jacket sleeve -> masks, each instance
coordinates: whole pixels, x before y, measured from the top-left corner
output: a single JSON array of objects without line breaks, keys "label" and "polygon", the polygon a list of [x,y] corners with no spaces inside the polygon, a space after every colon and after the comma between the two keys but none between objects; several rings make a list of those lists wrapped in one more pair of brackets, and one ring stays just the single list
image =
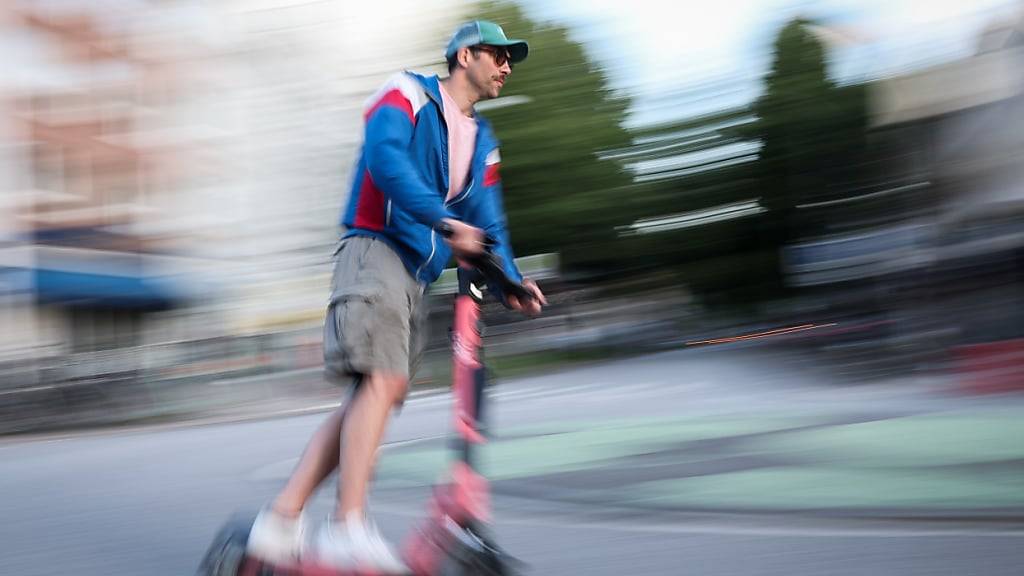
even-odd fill
[{"label": "jacket sleeve", "polygon": [[383,194],[422,224],[433,227],[443,219],[453,217],[445,207],[439,194],[428,186],[416,169],[410,156],[413,131],[415,119],[411,103],[401,90],[397,88],[385,93],[372,103],[366,114],[364,153],[367,168],[373,182]]},{"label": "jacket sleeve", "polygon": [[500,158],[495,148],[487,157],[484,176],[480,191],[476,196],[473,203],[468,208],[464,218],[471,224],[481,228],[496,241],[495,251],[502,258],[506,274],[517,282],[522,282],[523,278],[515,263],[515,257],[512,250],[507,225],[507,219],[504,211],[501,182],[498,173]]},{"label": "jacket sleeve", "polygon": [[497,241],[496,252],[502,257],[506,274],[516,281],[522,283],[523,277],[515,263],[515,257],[513,253],[507,227],[507,219],[502,211],[501,188],[499,184],[491,189],[490,193],[497,208],[497,216],[488,224],[481,225],[488,234]]}]

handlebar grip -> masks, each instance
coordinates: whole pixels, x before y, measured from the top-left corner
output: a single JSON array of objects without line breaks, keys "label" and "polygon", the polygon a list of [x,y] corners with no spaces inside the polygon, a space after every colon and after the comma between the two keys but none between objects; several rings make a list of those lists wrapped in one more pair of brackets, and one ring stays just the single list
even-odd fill
[{"label": "handlebar grip", "polygon": [[[489,235],[485,235],[484,242],[485,250],[476,257],[462,257],[467,263],[480,272],[486,281],[497,286],[504,294],[514,296],[521,300],[533,300],[533,294],[520,283],[515,281],[506,274],[501,257],[492,251],[496,244],[496,240]],[[443,238],[449,238],[454,235],[454,229],[444,221],[435,225],[435,229]]]},{"label": "handlebar grip", "polygon": [[447,239],[454,235],[454,230],[450,225],[445,222],[439,222],[434,226],[434,230],[443,237]]},{"label": "handlebar grip", "polygon": [[479,256],[466,260],[470,265],[477,269],[488,282],[497,286],[505,295],[514,296],[520,300],[530,300],[534,298],[533,293],[522,284],[514,280],[506,274],[501,257],[488,249]]},{"label": "handlebar grip", "polygon": [[[454,230],[450,225],[445,222],[440,222],[434,226],[434,230],[444,238],[447,239],[451,238],[454,234]],[[483,243],[486,248],[490,248],[496,245],[497,242],[495,238],[485,233]]]}]

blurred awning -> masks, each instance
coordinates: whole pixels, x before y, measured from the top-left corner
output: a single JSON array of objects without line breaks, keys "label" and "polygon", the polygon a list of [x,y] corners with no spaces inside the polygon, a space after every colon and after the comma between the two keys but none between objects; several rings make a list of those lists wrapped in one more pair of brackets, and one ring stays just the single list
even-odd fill
[{"label": "blurred awning", "polygon": [[93,272],[47,269],[34,269],[33,274],[33,285],[37,300],[41,303],[83,306],[154,310],[170,308],[184,299],[184,294],[176,288],[175,283],[171,278],[147,277],[132,275],[113,275]]},{"label": "blurred awning", "polygon": [[[40,303],[74,306],[108,307],[138,309],[167,309],[181,304],[210,289],[195,273],[191,273],[175,259],[160,255],[137,252],[24,243],[10,245],[0,250],[0,292],[28,295]],[[78,240],[79,245],[88,246],[90,242],[87,237],[69,236]],[[93,244],[101,241],[95,236],[91,236]],[[41,235],[40,240],[52,239]]]},{"label": "blurred awning", "polygon": [[872,116],[872,126],[877,128],[935,117],[1004,100],[1021,94],[1024,84],[1019,73],[1020,64],[1024,59],[1024,47],[983,54],[900,76],[883,79],[873,83],[870,93]]}]

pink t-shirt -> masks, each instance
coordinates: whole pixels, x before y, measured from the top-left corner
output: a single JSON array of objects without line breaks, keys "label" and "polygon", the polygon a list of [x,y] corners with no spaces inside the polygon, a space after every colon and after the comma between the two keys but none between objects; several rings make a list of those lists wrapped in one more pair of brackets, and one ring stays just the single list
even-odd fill
[{"label": "pink t-shirt", "polygon": [[476,141],[477,131],[477,125],[475,119],[464,115],[456,103],[446,90],[443,84],[439,84],[443,103],[443,112],[448,129],[449,163],[449,187],[446,200],[451,200],[462,190],[468,176]]}]

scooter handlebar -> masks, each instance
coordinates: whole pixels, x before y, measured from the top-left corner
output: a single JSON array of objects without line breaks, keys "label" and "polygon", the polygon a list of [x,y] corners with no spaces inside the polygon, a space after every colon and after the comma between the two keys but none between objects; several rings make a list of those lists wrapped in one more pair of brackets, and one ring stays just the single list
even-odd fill
[{"label": "scooter handlebar", "polygon": [[[514,296],[521,301],[525,302],[534,299],[534,294],[522,284],[509,276],[505,271],[503,259],[493,250],[497,243],[495,239],[489,235],[484,236],[484,249],[479,255],[468,257],[460,257],[465,263],[477,270],[487,283],[498,289],[507,296]],[[434,227],[444,238],[450,238],[454,233],[453,229],[447,224],[443,222]]]}]

